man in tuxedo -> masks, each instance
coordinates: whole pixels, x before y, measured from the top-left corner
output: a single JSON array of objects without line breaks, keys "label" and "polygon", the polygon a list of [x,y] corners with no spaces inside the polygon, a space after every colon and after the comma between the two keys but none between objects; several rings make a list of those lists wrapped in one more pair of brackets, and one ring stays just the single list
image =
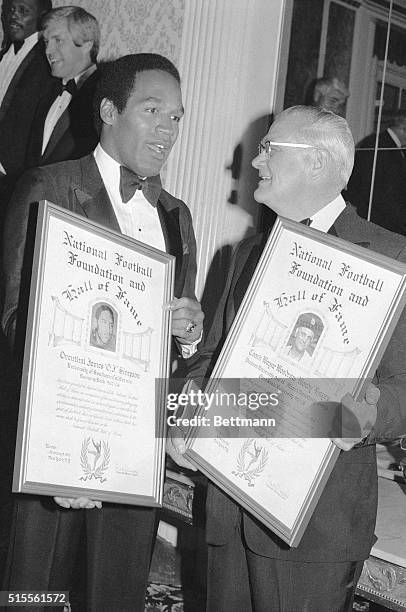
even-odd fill
[{"label": "man in tuxedo", "polygon": [[355,156],[354,169],[348,185],[346,196],[351,203],[357,207],[358,214],[365,218],[368,216],[371,185],[373,181],[373,190],[371,214],[371,221],[392,231],[406,235],[406,161],[405,157],[406,145],[406,111],[397,111],[392,118],[389,127],[379,135],[375,172],[374,177],[372,176],[376,138],[376,134],[369,135],[359,143]]},{"label": "man in tuxedo", "polygon": [[[209,546],[208,585],[208,609],[212,612],[234,611],[333,612],[351,611],[354,592],[364,559],[368,557],[373,544],[377,499],[377,484],[375,442],[404,434],[406,427],[404,401],[406,390],[406,322],[403,314],[376,373],[376,385],[369,384],[363,402],[343,397],[343,406],[358,418],[363,413],[365,417],[359,440],[333,440],[344,451],[340,454],[298,547],[292,549],[213,484],[209,485],[207,504],[207,539]],[[347,206],[340,194],[351,174],[355,146],[346,120],[331,112],[311,107],[300,106],[284,110],[276,119],[260,144],[260,151],[252,165],[258,170],[260,180],[253,197],[279,214],[296,221],[302,221],[323,232],[329,232],[394,258],[406,260],[406,243],[404,238],[359,218],[351,206]],[[244,241],[239,245],[213,325],[199,357],[190,369],[189,376],[197,380],[209,373],[246,291],[266,242],[267,234],[259,234]],[[185,451],[182,438],[172,440],[172,458]]]},{"label": "man in tuxedo", "polygon": [[[196,247],[190,212],[184,203],[162,189],[159,174],[178,136],[179,123],[184,113],[178,71],[169,60],[157,54],[137,54],[123,57],[106,65],[94,100],[100,114],[101,128],[100,142],[93,153],[78,160],[64,162],[29,171],[22,177],[12,198],[6,230],[4,265],[6,284],[3,326],[11,342],[16,335],[15,351],[20,355],[19,337],[24,334],[27,287],[24,283],[30,275],[32,239],[32,229],[29,219],[30,204],[46,199],[110,228],[136,238],[175,256],[175,298],[168,306],[172,311],[172,332],[178,361],[191,355],[201,335],[203,315],[194,295],[196,267]],[[144,596],[155,533],[156,511],[151,508],[96,502],[88,499],[46,498],[18,495],[15,502],[14,521],[10,539],[9,564],[3,588],[21,590],[69,590],[74,595],[74,576],[84,559],[87,582],[87,601],[79,600],[77,609],[98,612],[116,610],[132,612],[144,610]]]},{"label": "man in tuxedo", "polygon": [[14,186],[16,178],[23,172],[29,136],[37,105],[41,96],[48,92],[53,81],[44,51],[43,42],[39,36],[38,28],[41,15],[52,8],[52,0],[12,0],[5,12],[4,24],[5,28],[5,43],[0,54],[0,198],[3,210]]},{"label": "man in tuxedo", "polygon": [[95,17],[80,7],[69,6],[54,9],[46,14],[42,21],[42,33],[45,45],[46,55],[54,79],[52,88],[41,97],[36,111],[28,145],[25,164],[27,168],[81,157],[93,150],[99,140],[93,121],[93,98],[99,74],[97,68],[96,61],[99,48],[100,33],[98,23]]}]

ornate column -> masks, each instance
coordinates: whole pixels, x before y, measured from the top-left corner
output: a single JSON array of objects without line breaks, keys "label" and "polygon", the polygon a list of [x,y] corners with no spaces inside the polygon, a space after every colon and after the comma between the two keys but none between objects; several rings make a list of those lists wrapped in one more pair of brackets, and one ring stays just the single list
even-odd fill
[{"label": "ornate column", "polygon": [[238,200],[233,204],[228,201],[234,188],[233,201],[245,191],[246,178],[243,173],[233,178],[230,168],[231,163],[252,158],[258,140],[266,130],[273,101],[284,0],[186,0],[179,67],[186,112],[180,137],[168,163],[165,183],[167,190],[185,200],[192,212],[199,248],[197,294],[201,295],[208,270],[216,249],[237,242],[255,222],[256,206],[250,202]]}]

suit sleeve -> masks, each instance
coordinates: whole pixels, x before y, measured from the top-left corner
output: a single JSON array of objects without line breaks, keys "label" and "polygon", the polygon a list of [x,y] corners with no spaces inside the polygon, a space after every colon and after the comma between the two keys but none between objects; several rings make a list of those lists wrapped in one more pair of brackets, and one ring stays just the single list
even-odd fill
[{"label": "suit sleeve", "polygon": [[189,208],[182,202],[183,206],[182,207],[181,228],[183,248],[183,256],[186,261],[185,279],[182,292],[182,297],[188,297],[192,299],[196,299],[195,292],[195,286],[197,269],[196,256],[196,241],[191,214]]},{"label": "suit sleeve", "polygon": [[[23,293],[22,288],[24,276],[28,279],[31,271],[35,224],[29,224],[30,213],[33,209],[30,205],[44,199],[56,202],[58,197],[46,179],[46,172],[42,169],[34,169],[24,174],[17,186],[10,201],[5,225],[3,241],[3,259],[4,301],[2,316],[2,327],[11,345],[13,345],[16,326],[17,313]],[[28,298],[29,286],[24,285],[25,298]]]},{"label": "suit sleeve", "polygon": [[234,253],[230,266],[230,270],[227,278],[225,287],[217,307],[212,325],[204,341],[200,346],[197,354],[187,361],[188,369],[187,378],[199,381],[209,376],[216,362],[218,356],[221,350],[232,322],[232,320],[228,320],[227,314],[229,301],[232,297],[232,288],[234,285],[236,277],[236,263],[239,253],[239,248]]},{"label": "suit sleeve", "polygon": [[370,151],[366,151],[361,149],[356,152],[353,171],[349,181],[346,193],[346,199],[357,208],[358,214],[365,218],[367,217],[370,192],[370,187],[372,175],[372,168],[373,156]]},{"label": "suit sleeve", "polygon": [[[388,441],[406,434],[406,308],[404,308],[376,372],[374,383],[379,387],[380,395],[377,407],[378,413],[375,425],[366,440],[366,444]],[[403,250],[397,258],[406,262],[406,249]]]}]

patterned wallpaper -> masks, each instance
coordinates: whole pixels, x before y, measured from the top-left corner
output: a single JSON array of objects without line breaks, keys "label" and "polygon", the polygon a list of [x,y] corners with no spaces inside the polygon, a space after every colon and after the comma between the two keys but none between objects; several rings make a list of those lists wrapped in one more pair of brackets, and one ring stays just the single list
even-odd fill
[{"label": "patterned wallpaper", "polygon": [[[99,59],[112,59],[128,53],[141,52],[156,52],[166,56],[177,64],[180,52],[185,0],[73,0],[72,4],[83,7],[97,18],[101,27],[101,47]],[[57,7],[71,4],[70,0],[53,0],[53,6]],[[0,43],[2,39],[2,34],[0,30]]]}]

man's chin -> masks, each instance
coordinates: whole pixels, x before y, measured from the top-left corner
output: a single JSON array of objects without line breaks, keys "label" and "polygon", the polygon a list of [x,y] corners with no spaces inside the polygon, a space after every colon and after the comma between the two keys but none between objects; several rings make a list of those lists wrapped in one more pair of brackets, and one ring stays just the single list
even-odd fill
[{"label": "man's chin", "polygon": [[273,207],[272,203],[269,197],[267,197],[263,190],[262,191],[261,186],[259,186],[254,192],[254,198],[257,203],[265,205],[266,207],[275,212],[276,212]]}]

